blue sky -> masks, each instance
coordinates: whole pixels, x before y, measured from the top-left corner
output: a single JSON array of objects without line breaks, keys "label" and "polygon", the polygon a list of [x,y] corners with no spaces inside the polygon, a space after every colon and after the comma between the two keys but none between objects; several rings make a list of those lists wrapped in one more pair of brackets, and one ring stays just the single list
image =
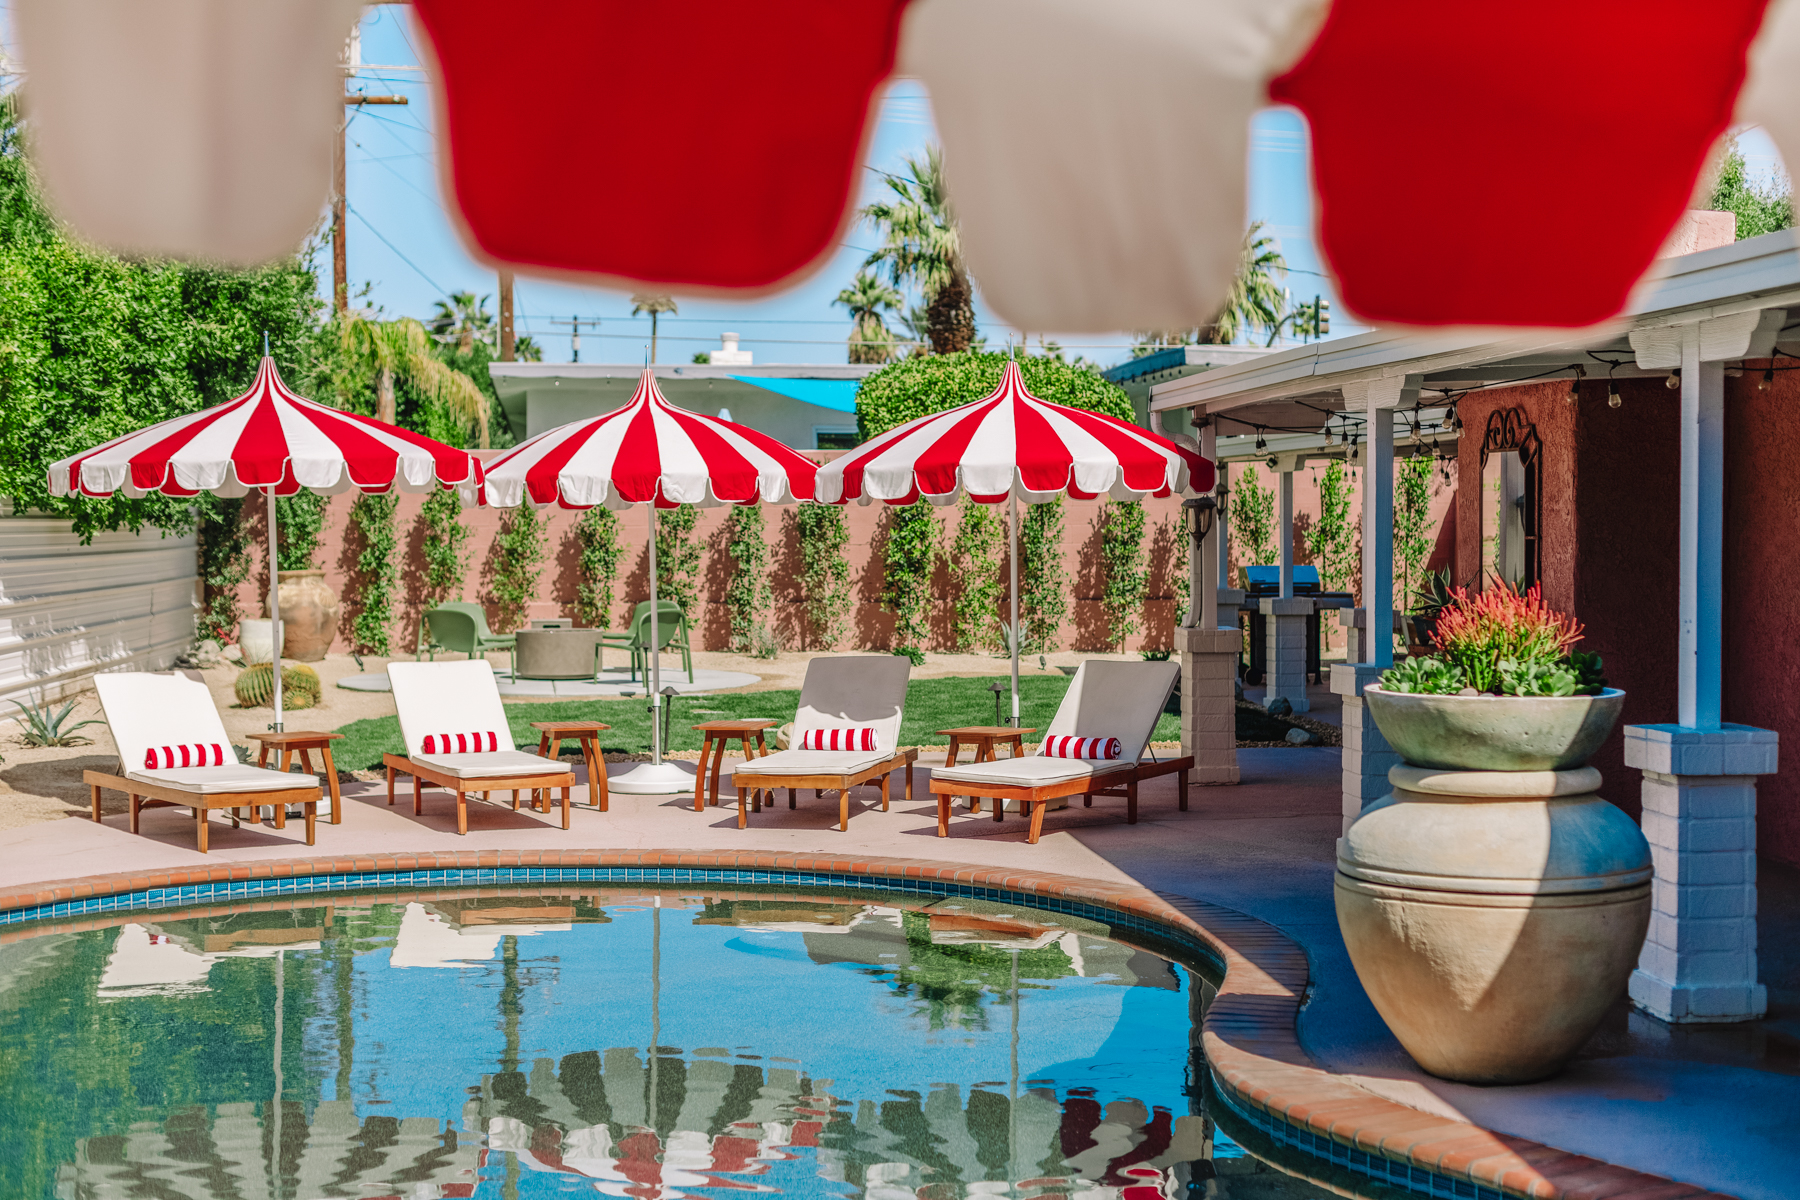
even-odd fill
[{"label": "blue sky", "polygon": [[[372,93],[404,93],[412,102],[406,107],[365,107],[355,114],[348,129],[349,261],[353,290],[372,285],[367,301],[393,314],[428,316],[436,299],[451,290],[495,291],[494,275],[466,254],[450,224],[438,182],[429,97],[419,71],[384,71],[370,67],[352,87]],[[842,362],[849,321],[830,301],[851,279],[876,237],[867,227],[852,228],[837,256],[813,277],[778,295],[744,303],[683,297],[679,316],[660,322],[659,359],[685,363],[695,351],[717,347],[721,331],[737,331],[760,364]],[[1293,270],[1288,283],[1296,297],[1333,296],[1313,246],[1304,121],[1289,110],[1270,110],[1257,118],[1253,131],[1249,195],[1251,217],[1268,222]],[[650,332],[647,318],[631,319],[628,293],[520,277],[515,294],[518,329],[537,338],[549,362],[570,360],[568,326],[551,326],[551,319],[600,318],[601,328],[582,332],[582,361],[638,362]],[[867,162],[879,171],[903,172],[902,156],[920,153],[935,137],[929,98],[918,83],[902,79],[891,86],[882,103]],[[362,25],[362,59],[365,64],[416,67],[418,33],[401,7],[371,8]],[[1129,336],[1066,335],[1056,339],[1070,350],[1109,365],[1126,356]],[[978,313],[981,329],[993,344],[1003,342],[1009,331],[986,311]],[[867,173],[865,200],[882,188],[873,170]],[[1340,317],[1333,322],[1333,334],[1357,331]]]}]

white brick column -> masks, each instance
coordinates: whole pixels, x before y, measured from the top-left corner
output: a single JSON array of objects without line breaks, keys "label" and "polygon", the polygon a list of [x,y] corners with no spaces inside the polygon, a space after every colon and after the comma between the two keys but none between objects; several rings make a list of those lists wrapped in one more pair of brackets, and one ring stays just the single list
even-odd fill
[{"label": "white brick column", "polygon": [[1631,331],[1630,339],[1639,367],[1654,370],[1680,368],[1680,465],[1677,724],[1626,727],[1625,763],[1642,770],[1643,830],[1652,848],[1655,875],[1651,926],[1629,989],[1633,1002],[1656,1018],[1675,1023],[1753,1020],[1766,1012],[1766,991],[1756,978],[1755,776],[1775,772],[1779,743],[1775,732],[1722,722],[1724,362],[1771,356],[1787,310],[1749,310],[1670,327]]},{"label": "white brick column", "polygon": [[1342,766],[1343,830],[1347,829],[1366,807],[1385,796],[1392,790],[1388,780],[1389,769],[1402,762],[1370,717],[1361,695],[1365,686],[1376,681],[1385,668],[1371,664],[1333,664],[1331,672],[1332,691],[1343,698],[1342,719]]},{"label": "white brick column", "polygon": [[1303,597],[1291,598],[1263,597],[1258,604],[1264,616],[1266,648],[1265,706],[1278,697],[1287,699],[1296,713],[1307,711],[1310,706],[1306,689],[1306,649],[1307,625],[1314,610],[1314,600]]},{"label": "white brick column", "polygon": [[1240,779],[1235,736],[1236,708],[1235,688],[1239,658],[1240,634],[1236,629],[1176,628],[1175,645],[1181,666],[1182,754],[1196,759],[1188,780],[1197,784],[1237,784]]},{"label": "white brick column", "polygon": [[1626,726],[1625,761],[1642,772],[1642,828],[1651,846],[1655,873],[1650,930],[1628,989],[1633,1003],[1663,1021],[1686,1023],[1743,1021],[1766,1013],[1766,989],[1758,982],[1756,926],[1756,776],[1777,770],[1778,742],[1775,731],[1725,724],[1708,731],[1675,725]]},{"label": "white brick column", "polygon": [[1387,770],[1401,761],[1369,717],[1361,693],[1393,662],[1391,637],[1393,473],[1392,409],[1417,397],[1422,379],[1416,375],[1382,378],[1343,386],[1346,412],[1362,412],[1366,418],[1363,442],[1363,543],[1361,631],[1361,662],[1332,666],[1332,691],[1343,698],[1342,796],[1345,829],[1367,805],[1389,793]]}]

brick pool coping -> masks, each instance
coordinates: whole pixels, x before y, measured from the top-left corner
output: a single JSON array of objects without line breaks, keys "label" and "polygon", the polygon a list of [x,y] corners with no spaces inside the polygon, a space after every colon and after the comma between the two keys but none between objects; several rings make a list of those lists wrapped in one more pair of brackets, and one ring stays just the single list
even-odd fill
[{"label": "brick pool coping", "polygon": [[[488,850],[444,853],[382,854],[241,862],[93,876],[0,889],[0,914],[162,888],[382,872],[599,868],[708,871],[798,872],[895,880],[899,891],[927,884],[999,890],[1052,902],[1091,905],[1159,928],[1176,941],[1195,944],[1223,966],[1223,980],[1202,1024],[1203,1043],[1216,1091],[1235,1114],[1275,1141],[1299,1148],[1307,1157],[1416,1194],[1549,1200],[1731,1200],[1716,1193],[1387,1101],[1315,1065],[1300,1044],[1295,1023],[1310,981],[1302,948],[1271,925],[1228,908],[1131,884],[923,859],[752,851]],[[7,932],[30,936],[60,925],[58,917]],[[1356,1195],[1330,1179],[1313,1181],[1343,1195]]]}]

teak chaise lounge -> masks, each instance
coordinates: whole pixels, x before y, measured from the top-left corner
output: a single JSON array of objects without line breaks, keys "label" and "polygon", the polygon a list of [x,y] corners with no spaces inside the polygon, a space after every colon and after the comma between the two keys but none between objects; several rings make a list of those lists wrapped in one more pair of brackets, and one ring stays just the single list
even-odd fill
[{"label": "teak chaise lounge", "polygon": [[[1193,765],[1192,756],[1145,763],[1139,761],[1179,676],[1179,666],[1171,662],[1127,662],[1095,659],[1081,663],[1035,755],[935,769],[928,788],[937,796],[938,836],[948,837],[953,795],[993,798],[994,820],[1002,821],[1007,800],[1030,810],[1029,844],[1039,842],[1045,810],[1051,801],[1080,794],[1089,807],[1095,795],[1122,796],[1127,800],[1128,824],[1137,822],[1138,785],[1146,779],[1176,773],[1180,811],[1188,809],[1188,774]],[[1116,738],[1121,743],[1119,758],[1056,758],[1043,752],[1052,739],[1057,737]]]},{"label": "teak chaise lounge", "polygon": [[[763,791],[787,788],[789,808],[795,808],[797,788],[839,791],[839,829],[847,832],[850,789],[879,777],[883,811],[889,810],[891,774],[904,768],[905,799],[912,799],[915,749],[897,750],[911,663],[906,658],[894,655],[816,657],[808,663],[789,748],[737,765],[732,778],[738,794],[738,828],[746,828],[751,793],[755,793],[755,811],[761,811]],[[852,730],[873,729],[873,749],[803,749],[800,744],[808,730]]]},{"label": "teak chaise lounge", "polygon": [[[561,789],[562,829],[570,829],[570,793],[576,779],[571,768],[515,749],[492,669],[485,659],[441,663],[391,662],[387,668],[407,753],[384,753],[388,805],[395,803],[395,779],[398,774],[412,775],[415,816],[423,812],[423,785],[428,782],[455,792],[458,835],[467,834],[467,794],[474,791],[486,798],[493,790],[512,790],[512,810],[519,811],[521,789]],[[456,750],[480,738],[485,747],[490,733],[495,750]],[[547,796],[540,796],[536,810],[548,812]]]},{"label": "teak chaise lounge", "polygon": [[[93,820],[100,822],[102,790],[122,791],[130,797],[130,832],[139,833],[141,809],[162,806],[188,807],[194,811],[198,852],[208,853],[208,813],[217,810],[233,810],[232,823],[237,824],[236,810],[272,804],[276,828],[285,828],[287,806],[303,805],[306,845],[313,845],[321,789],[317,777],[283,772],[240,763],[205,682],[183,674],[102,673],[95,676],[96,690],[120,755],[122,776],[84,770],[83,777],[90,789]],[[149,754],[172,749],[175,762],[207,760],[210,765],[151,767],[145,762]]]}]

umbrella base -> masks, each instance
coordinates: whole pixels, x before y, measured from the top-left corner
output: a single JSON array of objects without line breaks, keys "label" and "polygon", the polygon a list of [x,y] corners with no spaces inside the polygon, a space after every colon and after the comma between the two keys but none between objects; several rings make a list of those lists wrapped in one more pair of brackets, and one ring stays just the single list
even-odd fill
[{"label": "umbrella base", "polygon": [[608,780],[608,790],[614,793],[659,795],[668,794],[693,793],[695,786],[695,775],[693,770],[676,763],[666,762],[661,764],[644,763],[621,775]]}]

